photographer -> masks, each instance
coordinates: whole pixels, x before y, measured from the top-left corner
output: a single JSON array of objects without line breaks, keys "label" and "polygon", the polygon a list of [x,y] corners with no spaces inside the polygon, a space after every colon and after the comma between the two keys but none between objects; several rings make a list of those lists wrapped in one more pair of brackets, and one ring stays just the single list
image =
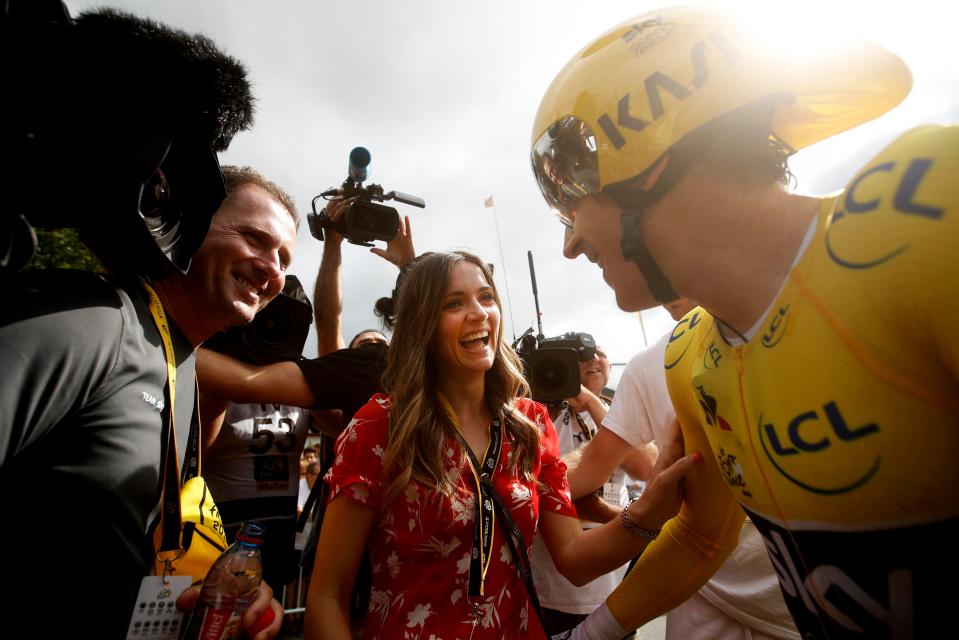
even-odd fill
[{"label": "photographer", "polygon": [[[331,223],[324,231],[323,255],[314,288],[314,309],[318,342],[318,352],[320,356],[348,347],[355,348],[359,339],[370,333],[377,333],[383,340],[370,336],[373,341],[388,344],[383,334],[374,330],[363,330],[347,345],[342,336],[342,292],[341,273],[343,236],[334,228],[356,198],[342,199],[336,198],[329,201],[324,210]],[[401,269],[415,257],[410,220],[407,215],[400,222],[396,236],[388,242],[385,250],[375,247],[370,248],[370,252],[381,257]]]},{"label": "photographer", "polygon": [[[97,638],[123,638],[141,586],[147,584],[156,553],[150,533],[159,509],[166,452],[181,470],[194,417],[194,348],[207,337],[225,326],[247,322],[279,291],[295,244],[296,212],[281,191],[249,170],[220,172],[215,154],[252,121],[252,99],[242,65],[221,53],[207,38],[106,10],[80,16],[74,23],[60,3],[33,2],[28,8],[12,2],[5,5],[1,18],[4,52],[35,55],[29,65],[5,65],[4,84],[18,97],[16,118],[3,120],[4,188],[10,199],[2,212],[5,230],[12,219],[75,226],[114,276],[63,271],[8,273],[2,284],[6,302],[0,318],[0,356],[6,367],[0,392],[0,498],[9,517],[0,538],[7,555],[8,602],[20,620],[48,620],[52,604],[60,620],[90,622]],[[277,635],[282,611],[265,584],[242,620],[250,632],[262,614],[275,616],[265,630],[249,633],[259,640]],[[143,69],[162,73],[163,82],[143,94]],[[191,589],[178,603],[191,608],[199,591]],[[2,240],[20,252],[20,235],[3,235]],[[51,176],[51,156],[65,169]]]},{"label": "photographer", "polygon": [[[626,565],[599,577],[585,585],[577,587],[558,572],[541,537],[536,536],[531,555],[534,578],[550,635],[557,634],[575,626],[604,601],[626,574]],[[560,453],[565,458],[573,455],[593,439],[607,412],[607,402],[603,395],[610,373],[610,365],[604,349],[597,345],[593,354],[579,364],[580,394],[548,409],[559,439]],[[614,519],[628,502],[624,472],[619,468],[606,474],[601,498],[595,493],[575,503],[585,530]],[[639,452],[624,457],[623,464],[632,473],[648,473],[646,469],[636,464]]]}]

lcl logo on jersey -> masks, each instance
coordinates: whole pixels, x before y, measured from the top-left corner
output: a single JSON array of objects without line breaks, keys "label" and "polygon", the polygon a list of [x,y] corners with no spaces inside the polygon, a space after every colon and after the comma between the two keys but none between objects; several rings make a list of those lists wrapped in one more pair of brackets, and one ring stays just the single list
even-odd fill
[{"label": "lcl logo on jersey", "polygon": [[[894,161],[878,164],[864,171],[847,188],[840,207],[832,214],[825,233],[825,243],[830,258],[840,266],[850,269],[868,269],[890,261],[908,250],[909,242],[899,243],[878,251],[873,255],[854,255],[838,246],[836,228],[845,229],[847,222],[859,215],[875,211],[885,204],[889,195],[883,185],[879,175],[891,173],[901,168],[902,164]],[[927,173],[934,164],[933,160],[926,158],[916,158],[909,161],[892,196],[892,209],[901,214],[934,220],[940,220],[944,214],[944,209],[919,201],[917,194]]]},{"label": "lcl logo on jersey", "polygon": [[778,309],[770,321],[766,331],[761,338],[761,342],[764,347],[771,348],[778,344],[781,340],[785,333],[786,320],[791,306],[787,304]]},{"label": "lcl logo on jersey", "polygon": [[[864,460],[860,463],[856,457],[848,456],[849,463],[838,466],[832,463],[819,465],[807,464],[811,456],[823,456],[839,447],[846,446],[879,433],[881,428],[873,421],[854,427],[844,417],[835,401],[829,401],[819,409],[802,412],[794,417],[784,426],[765,421],[760,415],[758,426],[758,434],[764,453],[779,473],[791,482],[804,489],[818,494],[831,495],[849,492],[865,484],[878,470],[881,460],[878,455],[873,461]],[[824,475],[830,479],[827,485],[823,479]],[[802,469],[802,473],[798,472],[794,468]]]},{"label": "lcl logo on jersey", "polygon": [[[670,369],[680,362],[688,349],[692,339],[686,335],[702,321],[702,311],[698,309],[683,318],[682,318],[674,328],[671,334],[666,348],[665,363],[665,369]],[[679,351],[678,356],[675,352]]]},{"label": "lcl logo on jersey", "polygon": [[718,368],[723,354],[717,346],[716,342],[712,341],[705,350],[703,360],[703,369],[711,369]]}]

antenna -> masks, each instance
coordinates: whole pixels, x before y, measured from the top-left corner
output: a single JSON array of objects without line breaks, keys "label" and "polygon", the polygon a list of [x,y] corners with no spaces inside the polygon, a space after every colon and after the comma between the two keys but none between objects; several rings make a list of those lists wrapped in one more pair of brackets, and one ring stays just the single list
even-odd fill
[{"label": "antenna", "polygon": [[541,313],[538,298],[538,293],[532,252],[528,249],[527,253],[533,293],[536,311],[536,316],[538,331],[537,339],[542,340],[546,337],[543,332],[541,318]]}]

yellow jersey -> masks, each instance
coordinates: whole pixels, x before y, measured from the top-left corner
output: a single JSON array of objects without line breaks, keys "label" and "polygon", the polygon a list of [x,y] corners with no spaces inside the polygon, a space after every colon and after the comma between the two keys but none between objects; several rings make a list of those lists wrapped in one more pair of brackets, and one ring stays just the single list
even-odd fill
[{"label": "yellow jersey", "polygon": [[[814,234],[753,337],[743,344],[730,344],[721,332],[719,322],[702,309],[693,310],[674,328],[664,357],[668,384],[689,451],[703,445],[712,450],[719,476],[761,532],[797,626],[805,638],[864,637],[933,637],[953,626],[953,604],[959,594],[959,336],[952,324],[959,314],[959,127],[921,127],[900,137],[863,168],[841,194],[822,200]],[[671,523],[648,562],[662,562],[660,581],[669,570],[665,559],[687,557],[678,565],[688,574],[707,573],[723,558],[743,516],[730,509],[730,501],[714,495],[696,506],[707,514],[685,509],[679,523]],[[694,531],[707,562],[690,559],[691,547],[683,547],[678,530]],[[700,578],[686,580],[690,590]]]}]

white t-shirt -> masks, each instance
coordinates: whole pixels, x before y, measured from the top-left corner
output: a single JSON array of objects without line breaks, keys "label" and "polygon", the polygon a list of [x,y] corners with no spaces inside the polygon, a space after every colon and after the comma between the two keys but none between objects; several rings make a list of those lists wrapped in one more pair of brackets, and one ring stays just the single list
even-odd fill
[{"label": "white t-shirt", "polygon": [[[761,537],[751,522],[746,520],[740,535],[740,543],[721,567],[698,593],[717,609],[717,615],[725,615],[750,628],[781,638],[800,638],[783,599],[778,581]],[[666,347],[671,334],[667,333],[658,341],[632,358],[622,374],[612,405],[603,422],[604,426],[634,447],[641,447],[652,441],[662,440],[664,431],[676,418],[667,390],[664,364]],[[686,640],[700,640],[687,634],[692,625],[683,625],[687,633]]]},{"label": "white t-shirt", "polygon": [[655,440],[662,440],[663,429],[675,419],[675,412],[669,399],[664,370],[664,357],[670,334],[666,333],[660,340],[634,356],[628,363],[621,376],[613,402],[602,425],[637,449]]},{"label": "white t-shirt", "polygon": [[299,480],[299,485],[297,506],[298,510],[302,510],[308,498],[311,490],[305,477]]},{"label": "white t-shirt", "polygon": [[[588,614],[601,604],[622,580],[626,571],[626,565],[614,571],[601,576],[581,587],[576,587],[558,572],[541,537],[537,534],[532,548],[531,557],[534,581],[542,607],[575,614]],[[583,446],[587,442],[579,423],[568,408],[560,412],[554,423],[559,439],[561,455],[565,455]],[[628,501],[625,485],[625,473],[617,469],[604,491],[604,495],[615,496],[616,500],[609,501],[624,507]],[[579,414],[593,435],[598,429],[588,412]]]}]

